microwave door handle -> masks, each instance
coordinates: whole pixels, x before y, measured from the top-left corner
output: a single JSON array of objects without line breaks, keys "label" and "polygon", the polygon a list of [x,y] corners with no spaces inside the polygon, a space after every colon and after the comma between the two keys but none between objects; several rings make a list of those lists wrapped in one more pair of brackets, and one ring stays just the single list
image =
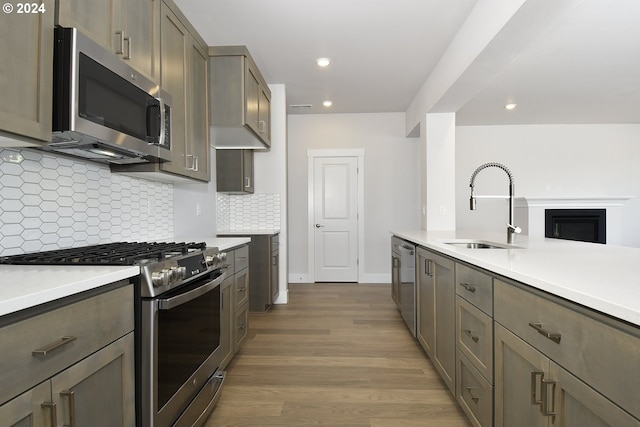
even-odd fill
[{"label": "microwave door handle", "polygon": [[221,284],[226,279],[227,275],[226,270],[225,272],[213,280],[197,288],[176,296],[158,300],[158,308],[161,310],[168,310],[188,302],[201,296],[212,290]]},{"label": "microwave door handle", "polygon": [[[147,107],[147,142],[151,145],[158,145],[163,146],[165,142],[165,106],[163,98],[152,98],[157,102],[150,103]],[[151,135],[151,130],[154,119],[158,119],[159,135]],[[157,108],[159,110],[157,114],[153,114]]]}]

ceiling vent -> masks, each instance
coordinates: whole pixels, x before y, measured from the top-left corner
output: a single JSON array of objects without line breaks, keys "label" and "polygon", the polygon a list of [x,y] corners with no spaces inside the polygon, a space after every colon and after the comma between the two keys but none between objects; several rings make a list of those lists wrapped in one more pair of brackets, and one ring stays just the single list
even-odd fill
[{"label": "ceiling vent", "polygon": [[311,108],[312,106],[312,104],[292,104],[288,107],[295,109],[296,108]]}]

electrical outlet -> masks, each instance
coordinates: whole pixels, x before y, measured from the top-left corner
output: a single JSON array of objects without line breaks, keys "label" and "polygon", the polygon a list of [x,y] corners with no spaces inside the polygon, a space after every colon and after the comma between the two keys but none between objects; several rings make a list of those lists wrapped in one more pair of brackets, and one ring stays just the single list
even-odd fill
[{"label": "electrical outlet", "polygon": [[202,214],[201,205],[198,203],[196,203],[196,216],[201,216]]},{"label": "electrical outlet", "polygon": [[447,215],[446,214],[447,212],[446,205],[440,205],[439,208],[439,212],[441,216]]}]

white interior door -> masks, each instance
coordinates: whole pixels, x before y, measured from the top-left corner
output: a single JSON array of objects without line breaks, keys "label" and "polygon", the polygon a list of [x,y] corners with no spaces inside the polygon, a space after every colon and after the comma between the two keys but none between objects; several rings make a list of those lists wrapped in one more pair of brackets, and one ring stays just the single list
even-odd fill
[{"label": "white interior door", "polygon": [[316,282],[358,282],[358,157],[316,157],[314,161],[313,185],[314,189],[314,220],[311,225],[314,229],[314,274]]}]

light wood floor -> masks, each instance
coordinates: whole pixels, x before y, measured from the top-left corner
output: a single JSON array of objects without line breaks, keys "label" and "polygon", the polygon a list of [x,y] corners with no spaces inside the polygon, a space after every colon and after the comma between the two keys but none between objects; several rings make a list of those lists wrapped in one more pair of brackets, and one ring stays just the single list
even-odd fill
[{"label": "light wood floor", "polygon": [[251,314],[249,337],[227,369],[227,376],[220,400],[205,426],[255,426],[388,427],[469,426],[468,421],[451,396],[418,343],[409,333],[391,299],[389,285],[339,284],[291,284],[289,294],[289,304],[275,306],[266,314]]}]

